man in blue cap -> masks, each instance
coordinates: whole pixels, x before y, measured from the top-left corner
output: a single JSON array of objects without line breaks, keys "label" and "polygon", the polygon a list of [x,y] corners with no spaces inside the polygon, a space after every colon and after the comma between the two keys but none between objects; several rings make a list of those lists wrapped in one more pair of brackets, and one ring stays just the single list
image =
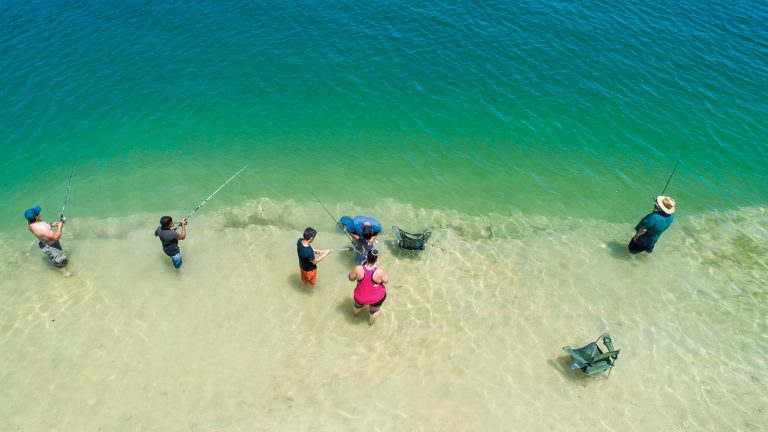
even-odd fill
[{"label": "man in blue cap", "polygon": [[63,232],[64,221],[57,221],[49,224],[41,220],[40,216],[41,210],[40,205],[26,210],[24,215],[28,223],[29,230],[37,237],[39,241],[38,245],[51,261],[54,266],[58,268],[63,268],[68,264],[68,260],[63,250],[59,240]]}]

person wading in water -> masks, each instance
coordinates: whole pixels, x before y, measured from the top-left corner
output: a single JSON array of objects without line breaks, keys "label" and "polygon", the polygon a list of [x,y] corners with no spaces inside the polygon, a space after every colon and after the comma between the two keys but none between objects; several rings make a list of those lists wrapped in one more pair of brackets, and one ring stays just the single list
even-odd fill
[{"label": "person wading in water", "polygon": [[369,325],[373,324],[387,295],[385,284],[388,283],[388,275],[384,270],[376,266],[376,262],[378,261],[379,253],[378,249],[370,249],[366,255],[366,261],[361,264],[356,266],[348,275],[349,280],[357,282],[353,295],[354,303],[353,311],[356,316],[366,304],[369,308]]},{"label": "person wading in water", "polygon": [[664,196],[659,196],[655,198],[654,207],[654,211],[645,216],[635,227],[636,234],[633,237],[628,245],[630,253],[635,254],[643,252],[652,253],[656,243],[664,231],[674,222],[675,200],[670,197]]},{"label": "person wading in water", "polygon": [[[49,224],[41,220],[40,214],[42,208],[39,206],[25,210],[25,217],[27,220],[29,230],[36,236],[39,241],[38,245],[50,260],[53,265],[58,268],[64,268],[68,263],[68,259],[63,250],[59,240],[63,232],[64,221],[57,221]],[[56,231],[52,230],[56,227]]]}]

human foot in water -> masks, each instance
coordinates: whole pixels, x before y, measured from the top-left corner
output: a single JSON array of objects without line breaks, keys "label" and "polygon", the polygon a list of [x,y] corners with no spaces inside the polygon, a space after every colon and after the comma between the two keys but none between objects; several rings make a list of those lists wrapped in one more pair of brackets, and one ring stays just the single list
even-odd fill
[{"label": "human foot in water", "polygon": [[373,314],[371,314],[368,321],[369,325],[373,325],[374,321],[375,321],[377,316],[379,315],[380,311],[378,311]]}]

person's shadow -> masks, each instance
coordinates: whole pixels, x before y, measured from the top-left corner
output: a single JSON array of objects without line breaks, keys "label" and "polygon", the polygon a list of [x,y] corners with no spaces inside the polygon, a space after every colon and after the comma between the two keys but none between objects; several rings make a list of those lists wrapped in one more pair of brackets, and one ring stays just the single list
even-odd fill
[{"label": "person's shadow", "polygon": [[315,289],[305,285],[301,279],[301,275],[297,273],[293,273],[288,276],[287,280],[288,284],[298,292],[305,295],[312,295]]},{"label": "person's shadow", "polygon": [[612,257],[618,259],[627,260],[631,260],[631,254],[629,253],[627,244],[616,241],[610,241],[606,244]]},{"label": "person's shadow", "polygon": [[352,298],[348,297],[343,300],[338,302],[336,309],[339,311],[348,323],[358,325],[363,324],[367,324],[369,315],[368,308],[364,307],[359,313],[358,315],[354,315],[353,310],[354,302]]}]

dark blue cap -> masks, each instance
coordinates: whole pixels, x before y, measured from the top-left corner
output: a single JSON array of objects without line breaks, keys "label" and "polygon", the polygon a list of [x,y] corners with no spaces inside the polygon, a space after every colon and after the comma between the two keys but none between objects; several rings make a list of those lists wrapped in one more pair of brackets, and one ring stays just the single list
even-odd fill
[{"label": "dark blue cap", "polygon": [[40,213],[41,211],[41,207],[39,206],[35,206],[37,207],[27,209],[24,214],[25,218],[30,222],[33,222]]}]

